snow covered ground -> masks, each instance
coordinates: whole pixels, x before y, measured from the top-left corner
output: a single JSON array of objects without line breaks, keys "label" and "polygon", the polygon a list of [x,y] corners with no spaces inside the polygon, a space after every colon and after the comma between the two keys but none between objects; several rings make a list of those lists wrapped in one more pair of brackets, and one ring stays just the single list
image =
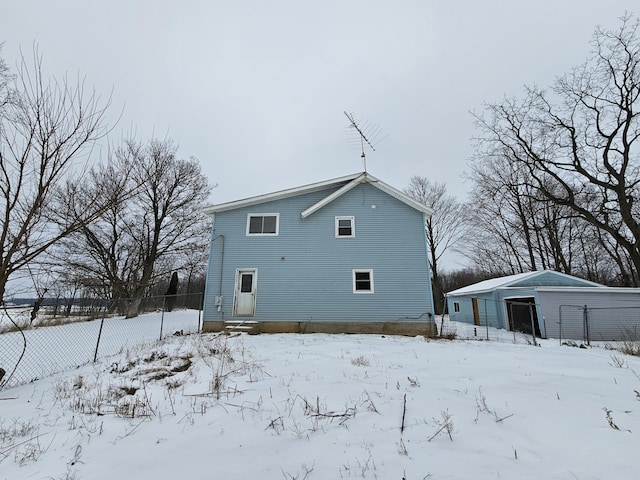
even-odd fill
[{"label": "snow covered ground", "polygon": [[[180,310],[162,313],[161,311],[139,315],[135,318],[111,317],[77,321],[60,325],[39,325],[35,328],[30,328],[29,316],[30,308],[11,312],[12,320],[25,329],[21,332],[15,331],[0,333],[0,368],[4,368],[6,375],[0,382],[0,386],[14,386],[47,376],[91,362],[96,358],[106,357],[155,339],[173,334],[177,331],[185,333],[194,333],[200,330],[200,316],[198,310]],[[11,325],[6,312],[0,310],[0,331]]]},{"label": "snow covered ground", "polygon": [[[602,348],[583,349],[560,346],[558,340],[542,340],[538,348],[506,331],[503,341],[440,340],[376,335],[226,335],[212,334],[176,336],[126,349],[115,356],[25,385],[0,391],[0,479],[254,479],[331,479],[350,478],[411,480],[420,479],[638,479],[640,421],[640,359]],[[468,334],[466,326],[454,326],[462,337]]]}]

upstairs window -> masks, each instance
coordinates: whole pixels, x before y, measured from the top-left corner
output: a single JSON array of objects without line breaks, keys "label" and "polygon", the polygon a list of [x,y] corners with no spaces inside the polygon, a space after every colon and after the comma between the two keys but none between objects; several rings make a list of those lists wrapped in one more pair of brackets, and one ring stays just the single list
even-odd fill
[{"label": "upstairs window", "polygon": [[335,238],[351,238],[355,237],[355,217],[351,216],[335,216]]},{"label": "upstairs window", "polygon": [[247,235],[256,236],[260,235],[267,236],[267,235],[274,236],[278,235],[279,229],[279,214],[275,213],[271,214],[248,214],[247,219]]},{"label": "upstairs window", "polygon": [[374,293],[373,270],[371,269],[353,269],[353,293]]}]

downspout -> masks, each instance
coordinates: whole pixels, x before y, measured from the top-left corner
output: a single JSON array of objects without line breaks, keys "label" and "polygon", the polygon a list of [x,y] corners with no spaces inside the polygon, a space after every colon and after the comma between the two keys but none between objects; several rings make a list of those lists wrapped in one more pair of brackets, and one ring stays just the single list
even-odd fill
[{"label": "downspout", "polygon": [[425,251],[425,257],[428,274],[427,278],[429,295],[431,300],[431,307],[433,310],[433,312],[428,312],[430,313],[429,317],[434,319],[435,313],[435,305],[433,297],[432,278],[431,279],[432,273],[431,268],[429,260],[429,246],[427,237],[426,233],[426,229],[427,213],[423,212],[423,235]]}]

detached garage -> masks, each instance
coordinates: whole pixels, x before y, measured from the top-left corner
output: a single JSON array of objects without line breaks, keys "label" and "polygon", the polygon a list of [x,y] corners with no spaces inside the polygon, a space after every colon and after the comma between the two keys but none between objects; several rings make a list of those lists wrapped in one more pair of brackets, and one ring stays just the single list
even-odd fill
[{"label": "detached garage", "polygon": [[542,337],[591,341],[607,341],[622,340],[636,335],[640,338],[640,289],[609,287],[565,274],[548,270],[512,275],[484,281],[447,293],[447,307],[451,320],[461,322],[529,333],[535,330],[536,336]]}]

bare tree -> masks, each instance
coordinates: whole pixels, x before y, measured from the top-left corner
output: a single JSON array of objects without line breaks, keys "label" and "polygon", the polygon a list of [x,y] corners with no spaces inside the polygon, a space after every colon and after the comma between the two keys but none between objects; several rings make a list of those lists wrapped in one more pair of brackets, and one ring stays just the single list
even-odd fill
[{"label": "bare tree", "polygon": [[452,270],[441,273],[440,278],[442,286],[444,292],[450,292],[455,290],[487,279],[501,276],[501,273],[489,272],[484,272],[474,268],[464,267],[457,270]]},{"label": "bare tree", "polygon": [[494,156],[472,163],[467,178],[472,184],[471,196],[475,201],[468,205],[471,233],[466,240],[469,246],[469,257],[481,271],[503,275],[543,269],[551,269],[570,274],[576,274],[593,281],[608,283],[615,282],[607,263],[612,263],[604,244],[605,240],[594,227],[580,217],[568,206],[555,203],[547,198],[540,195],[529,179],[528,172],[523,166],[507,157]]},{"label": "bare tree", "polygon": [[508,274],[550,268],[570,273],[571,265],[571,239],[566,235],[572,232],[572,218],[568,209],[554,204],[543,198],[536,197],[535,189],[529,185],[527,172],[519,165],[504,157],[492,157],[473,164],[467,178],[472,184],[471,196],[475,201],[468,206],[473,234],[468,237],[471,259],[484,271]]},{"label": "bare tree", "polygon": [[598,230],[604,246],[611,239],[615,245],[610,251],[617,262],[621,282],[627,285],[640,285],[640,172],[638,140],[640,136],[640,120],[638,108],[640,100],[640,23],[628,14],[621,19],[621,27],[615,31],[596,29],[593,39],[593,54],[584,64],[558,79],[549,91],[529,86],[522,100],[510,99],[486,106],[485,116],[475,116],[481,132],[477,157],[480,161],[503,156],[526,171],[528,186],[532,188],[534,197],[546,199],[556,205],[568,207],[576,217],[583,219]]},{"label": "bare tree", "polygon": [[[138,314],[140,299],[173,271],[188,267],[195,252],[206,251],[208,245],[209,221],[202,209],[212,188],[195,159],[182,160],[176,157],[177,147],[169,140],[153,140],[144,145],[132,140],[126,141],[114,151],[111,162],[92,171],[88,185],[89,191],[102,191],[110,200],[110,207],[104,214],[66,241],[63,256],[66,265],[77,270],[86,285],[107,293],[110,298],[128,299],[131,303],[126,315],[131,316]],[[129,185],[123,189],[118,186],[121,181]]]},{"label": "bare tree", "polygon": [[23,56],[14,79],[7,79],[8,71],[2,62],[0,66],[0,135],[0,302],[4,297],[8,281],[42,255],[47,249],[91,221],[104,205],[100,197],[92,198],[80,216],[72,216],[67,203],[60,204],[60,193],[65,184],[71,185],[81,180],[94,143],[106,135],[105,114],[111,100],[101,101],[94,91],[86,91],[83,79],[72,83],[65,78],[60,82],[46,76],[43,71],[41,56],[34,50],[33,63],[29,65]]},{"label": "bare tree", "polygon": [[432,275],[435,308],[438,313],[442,312],[443,302],[443,294],[439,278],[439,261],[445,253],[455,248],[464,235],[465,218],[463,205],[452,196],[447,194],[445,183],[433,182],[424,177],[414,176],[410,179],[408,187],[404,191],[407,195],[432,209],[434,213],[426,221],[425,226],[429,252],[429,259]]},{"label": "bare tree", "polygon": [[471,197],[475,200],[469,204],[471,232],[467,240],[470,247],[469,256],[482,271],[503,274],[509,274],[538,269],[538,260],[534,251],[535,238],[532,215],[535,208],[527,194],[528,187],[523,178],[522,169],[502,158],[492,158],[472,165],[468,178],[472,183]]},{"label": "bare tree", "polygon": [[[9,68],[6,63],[2,57],[0,57],[0,115],[2,115],[2,111],[5,106],[9,101],[11,91],[9,85],[13,77],[10,72]],[[3,44],[4,43],[0,43],[0,54],[2,50]]]}]

